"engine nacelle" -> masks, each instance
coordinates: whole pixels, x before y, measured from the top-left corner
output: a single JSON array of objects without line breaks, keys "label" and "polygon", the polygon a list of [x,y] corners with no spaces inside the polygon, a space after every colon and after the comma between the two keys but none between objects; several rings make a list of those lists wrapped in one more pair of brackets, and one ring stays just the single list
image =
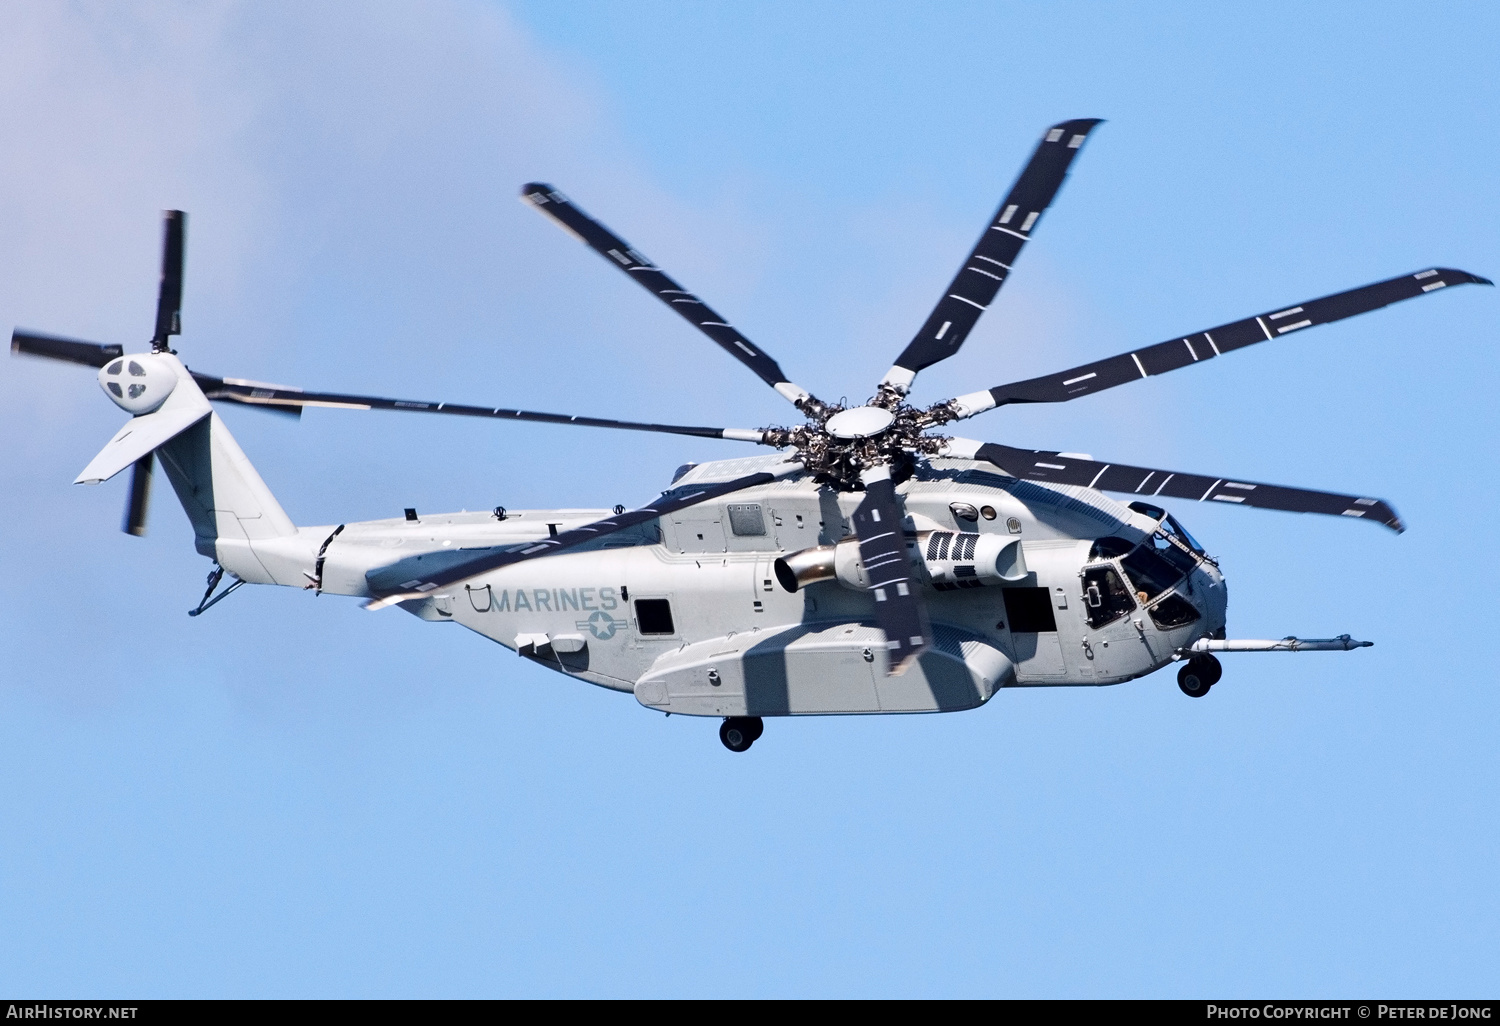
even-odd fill
[{"label": "engine nacelle", "polygon": [[909,555],[914,544],[919,549],[917,563],[924,570],[931,585],[938,590],[1017,582],[1028,576],[1028,571],[1020,538],[1003,535],[935,531],[922,533],[915,539],[908,539]]},{"label": "engine nacelle", "polygon": [[[927,531],[906,536],[907,550],[920,582],[937,590],[951,590],[1020,581],[1029,575],[1020,539],[1002,535],[936,531]],[[777,559],[773,570],[782,587],[791,593],[818,581],[835,580],[852,590],[866,591],[868,584],[856,537],[846,537],[836,544],[805,549]]]},{"label": "engine nacelle", "polygon": [[162,405],[176,386],[178,378],[174,370],[151,354],[134,354],[120,357],[101,368],[98,375],[99,384],[114,403],[133,415],[142,415],[152,412]]}]

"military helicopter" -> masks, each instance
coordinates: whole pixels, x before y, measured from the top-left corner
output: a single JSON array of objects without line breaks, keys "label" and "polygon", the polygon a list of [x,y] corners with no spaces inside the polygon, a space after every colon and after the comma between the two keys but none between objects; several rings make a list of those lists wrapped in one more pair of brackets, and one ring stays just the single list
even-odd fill
[{"label": "military helicopter", "polygon": [[[1352,650],[1372,643],[1349,638],[1241,640],[1226,637],[1227,592],[1221,567],[1158,500],[1179,499],[1355,518],[1404,530],[1385,500],[1098,461],[1089,456],[949,437],[939,430],[1003,405],[1066,402],[1458,284],[1493,284],[1466,271],[1433,267],[1239,320],[1066,370],[917,407],[907,400],[918,372],[954,355],[990,306],[1098,120],[1079,118],[1051,126],[940,300],[865,404],[847,408],[816,398],[712,308],[549,184],[527,184],[521,197],[683,317],[792,404],[803,424],[749,429],[654,424],[455,404],[315,392],[190,371],[169,344],[180,329],[186,215],[168,210],[157,318],[149,353],[16,330],[12,352],[89,365],[110,399],[133,416],[76,479],[94,485],[133,467],[123,530],[143,535],[155,459],[160,461],[194,529],[197,551],[215,561],[196,616],[249,582],[364,598],[367,610],[396,605],[425,620],[461,624],[556,672],[633,696],[649,710],[721,718],[720,739],[733,752],[750,748],[768,716],[955,711],[983,706],[1002,686],[1114,685],[1180,662],[1178,685],[1187,696],[1204,697],[1222,676],[1215,651]],[[774,453],[681,466],[658,498],[639,508],[468,512],[302,527],[290,520],[210,404],[212,399],[299,414],[304,406],[396,410],[677,434],[760,444]],[[1122,505],[1103,492],[1137,497]]]}]

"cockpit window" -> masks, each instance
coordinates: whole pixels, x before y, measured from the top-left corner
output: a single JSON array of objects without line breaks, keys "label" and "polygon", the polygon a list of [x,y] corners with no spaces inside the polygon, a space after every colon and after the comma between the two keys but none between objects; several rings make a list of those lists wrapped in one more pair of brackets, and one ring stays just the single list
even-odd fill
[{"label": "cockpit window", "polygon": [[1135,607],[1135,603],[1120,576],[1112,566],[1104,566],[1085,570],[1083,576],[1084,599],[1086,618],[1090,628],[1097,629],[1131,612]]},{"label": "cockpit window", "polygon": [[1151,597],[1168,590],[1186,575],[1186,571],[1179,569],[1148,546],[1141,546],[1125,557],[1122,562],[1132,584],[1143,602]]},{"label": "cockpit window", "polygon": [[1205,553],[1204,549],[1174,517],[1168,514],[1166,518],[1166,525],[1170,527],[1180,539],[1184,541],[1193,552],[1201,556]]},{"label": "cockpit window", "polygon": [[1187,625],[1199,619],[1200,614],[1196,609],[1179,595],[1174,594],[1168,596],[1154,606],[1149,611],[1151,617],[1156,626],[1161,629],[1171,629]]},{"label": "cockpit window", "polygon": [[1119,537],[1110,536],[1097,539],[1092,545],[1089,556],[1090,560],[1106,559],[1121,556],[1127,553],[1134,547],[1134,543]]},{"label": "cockpit window", "polygon": [[1160,522],[1159,529],[1175,535],[1179,538],[1195,553],[1201,555],[1206,551],[1187,531],[1176,518],[1161,508],[1144,502],[1135,501],[1128,504],[1131,510]]},{"label": "cockpit window", "polygon": [[1197,559],[1191,554],[1175,544],[1165,536],[1166,532],[1152,536],[1151,543],[1153,552],[1168,562],[1184,575],[1191,572],[1197,564]]}]

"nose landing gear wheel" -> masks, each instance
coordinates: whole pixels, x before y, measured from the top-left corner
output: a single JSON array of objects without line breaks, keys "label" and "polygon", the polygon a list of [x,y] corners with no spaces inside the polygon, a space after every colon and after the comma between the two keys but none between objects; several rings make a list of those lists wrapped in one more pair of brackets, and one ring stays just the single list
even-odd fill
[{"label": "nose landing gear wheel", "polygon": [[758,717],[728,717],[722,723],[719,730],[719,736],[725,747],[735,752],[742,752],[748,750],[756,739],[763,733],[763,721]]},{"label": "nose landing gear wheel", "polygon": [[1203,697],[1222,676],[1222,665],[1212,654],[1193,658],[1183,665],[1178,673],[1178,684],[1183,693],[1191,697]]}]

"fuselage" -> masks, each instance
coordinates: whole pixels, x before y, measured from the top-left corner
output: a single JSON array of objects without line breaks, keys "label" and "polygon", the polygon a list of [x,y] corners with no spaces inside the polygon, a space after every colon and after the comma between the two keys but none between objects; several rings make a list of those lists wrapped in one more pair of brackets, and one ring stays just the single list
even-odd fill
[{"label": "fuselage", "polygon": [[[530,183],[522,197],[688,321],[796,407],[805,424],[752,430],[639,423],[496,408],[317,392],[189,372],[170,345],[179,330],[185,214],[168,211],[156,327],[150,353],[16,331],[11,350],[96,367],[104,394],[132,416],[76,479],[94,485],[131,469],[125,530],[143,533],[153,468],[159,460],[192,525],[196,550],[218,562],[196,616],[237,588],[213,595],[226,570],[243,583],[278,584],[371,598],[371,610],[395,604],[428,621],[459,623],[561,673],[633,695],[651,709],[734,719],[772,714],[949,711],[981,705],[1005,685],[1112,685],[1192,655],[1178,677],[1185,694],[1202,697],[1219,677],[1213,651],[1346,650],[1368,644],[1350,639],[1225,639],[1227,593],[1218,566],[1169,514],[1143,500],[1121,505],[1096,490],[1366,519],[1403,531],[1395,509],[1380,499],[1105,462],[1051,450],[1030,450],[932,433],[1003,404],[1064,402],[1459,284],[1493,284],[1466,271],[1435,267],[1260,314],[1048,375],[1003,384],[918,408],[907,401],[917,373],[955,354],[997,292],[1098,119],[1053,124],[936,307],[863,406],[826,405],[708,306],[551,185]],[[635,510],[549,510],[409,516],[398,520],[299,528],[284,511],[211,406],[209,398],[277,408],[384,409],[657,432],[758,443],[785,454],[684,466],[662,499]],[[720,737],[737,752],[751,745],[761,725],[726,723]]]},{"label": "fuselage", "polygon": [[[860,494],[838,492],[802,475],[736,493],[562,554],[509,566],[401,605],[426,621],[459,623],[564,675],[635,695],[644,705],[664,711],[706,715],[947,711],[982,705],[1000,686],[1111,685],[1153,672],[1198,638],[1222,635],[1226,603],[1224,577],[1178,525],[1150,507],[1128,507],[1087,489],[1011,479],[975,461],[934,459],[901,485],[910,549],[926,591],[936,645],[902,677],[888,677],[872,599],[849,574],[788,591],[775,572],[776,559],[845,540]],[[337,594],[369,596],[371,578],[385,582],[485,548],[529,542],[608,515],[606,510],[561,509],[428,515],[398,520],[299,529],[296,536],[254,546],[263,583],[298,584]],[[965,564],[979,535],[1019,540],[1024,564],[1005,581]],[[783,457],[762,456],[689,466],[672,482],[675,489],[742,476]]]}]

